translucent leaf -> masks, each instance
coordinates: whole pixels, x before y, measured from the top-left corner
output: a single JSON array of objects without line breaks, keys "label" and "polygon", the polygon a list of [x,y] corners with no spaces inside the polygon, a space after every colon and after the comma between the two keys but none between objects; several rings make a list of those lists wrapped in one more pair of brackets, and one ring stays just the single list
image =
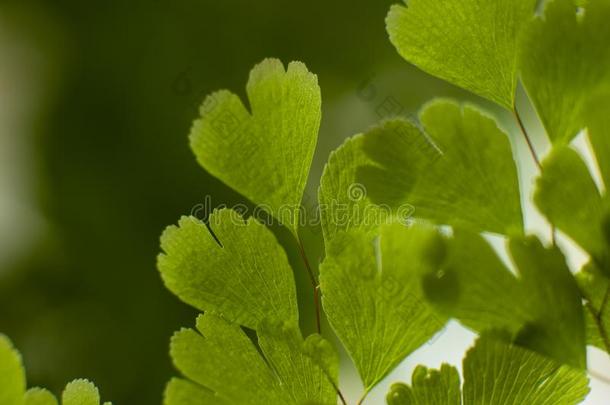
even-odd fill
[{"label": "translucent leaf", "polygon": [[21,357],[19,353],[13,346],[10,340],[5,336],[0,333],[0,404],[20,405],[24,403],[23,397],[26,389],[26,383],[25,372],[22,363]]},{"label": "translucent leaf", "polygon": [[419,366],[413,373],[411,388],[405,384],[394,384],[388,396],[388,405],[517,405],[571,405],[581,403],[589,391],[587,378],[584,371],[561,365],[536,353],[504,342],[488,335],[483,335],[467,353],[463,363],[464,385],[460,394],[459,379],[456,369],[444,364],[439,371]]},{"label": "translucent leaf", "polygon": [[335,404],[337,397],[336,387],[338,383],[339,359],[334,348],[324,339],[320,335],[314,334],[303,340],[300,331],[293,325],[279,325],[267,324],[259,335],[259,344],[268,362],[277,375],[282,385],[290,394],[296,404]]},{"label": "translucent leaf", "polygon": [[425,71],[484,97],[510,110],[513,108],[517,78],[517,63],[520,38],[524,28],[533,15],[536,4],[536,0],[405,0],[405,5],[394,5],[389,12],[386,22],[391,41],[403,58]]},{"label": "translucent leaf", "polygon": [[588,0],[580,11],[575,5],[573,0],[554,0],[547,2],[544,15],[536,18],[527,31],[523,44],[523,53],[520,59],[520,65],[524,84],[552,141],[568,141],[586,126],[585,113],[588,101],[592,94],[601,89],[610,89],[610,48],[607,43],[610,36],[610,0]]},{"label": "translucent leaf", "polygon": [[380,236],[380,250],[377,254],[372,238],[363,231],[355,230],[337,235],[327,249],[327,256],[321,267],[320,280],[323,305],[330,323],[356,365],[367,392],[401,361],[433,336],[445,323],[445,319],[437,317],[424,299],[419,280],[423,270],[417,267],[422,264],[421,256],[431,239],[437,237],[434,230],[418,227],[408,228],[400,224],[382,226]]},{"label": "translucent leaf", "polygon": [[[33,388],[26,391],[26,378],[20,355],[6,336],[0,334],[0,404],[5,405],[57,405],[57,401],[53,395],[47,390],[40,388]],[[99,394],[95,385],[85,380],[75,380],[66,386],[62,398],[62,405],[99,405]],[[103,405],[111,405],[109,402]]]},{"label": "translucent leaf", "polygon": [[548,158],[543,161],[543,168],[541,176],[537,180],[534,201],[541,212],[547,217],[549,221],[572,238],[577,243],[592,256],[598,265],[606,274],[610,275],[610,266],[608,254],[608,243],[605,236],[604,226],[608,212],[608,204],[603,199],[584,162],[577,152],[567,146],[557,145],[552,151]]},{"label": "translucent leaf", "polygon": [[582,292],[589,304],[585,307],[584,311],[586,319],[587,335],[587,340],[588,344],[595,346],[609,353],[610,355],[610,279],[603,275],[594,265],[590,264],[575,276],[576,277]]},{"label": "translucent leaf", "polygon": [[[197,321],[198,332],[190,329],[184,329],[173,336],[171,346],[171,355],[176,367],[193,383],[175,379],[170,382],[166,391],[165,405],[199,404],[302,404],[306,403],[319,404],[336,404],[336,392],[326,373],[310,355],[308,345],[294,326],[288,326],[284,329],[267,329],[267,324],[257,333],[265,359],[240,328],[212,315],[201,315]],[[333,368],[338,368],[336,359],[326,359],[334,363]],[[181,398],[188,398],[190,402],[181,402]]]},{"label": "translucent leaf", "polygon": [[337,150],[332,152],[322,174],[318,196],[321,219],[321,226],[327,247],[338,232],[353,229],[359,229],[373,235],[381,224],[391,221],[392,216],[390,211],[373,203],[368,196],[366,187],[362,184],[357,182],[356,174],[359,167],[365,165],[371,165],[375,163],[363,152],[363,146],[366,135],[360,134],[346,140]]},{"label": "translucent leaf", "polygon": [[515,277],[504,265],[486,241],[479,235],[457,230],[454,237],[449,241],[447,258],[438,271],[425,277],[425,290],[429,299],[436,305],[438,310],[458,319],[466,326],[480,332],[488,330],[502,330],[519,344],[555,359],[559,362],[585,368],[585,330],[579,290],[561,252],[556,248],[544,248],[537,238],[517,238],[510,241],[510,252],[520,275]]},{"label": "translucent leaf", "polygon": [[528,405],[555,404],[569,405],[580,403],[589,392],[587,376],[584,371],[561,365],[550,359],[545,358],[531,351],[515,346],[505,344],[499,340],[484,336],[479,339],[473,348],[468,351],[463,363],[464,382],[463,391],[463,401],[465,405],[512,404]]},{"label": "translucent leaf", "polygon": [[211,404],[224,405],[232,404],[225,399],[224,399],[217,396],[211,391],[193,382],[178,378],[173,378],[167,385],[165,391],[163,405],[209,405]]},{"label": "translucent leaf", "polygon": [[461,106],[452,102],[439,100],[431,103],[422,110],[420,118],[426,132],[436,146],[432,146],[415,139],[425,137],[407,121],[399,120],[387,123],[380,129],[366,135],[363,143],[364,151],[377,166],[362,166],[358,171],[358,177],[367,188],[371,199],[378,204],[387,203],[395,207],[400,202],[414,206],[414,217],[429,219],[441,224],[460,224],[476,231],[486,231],[511,235],[522,234],[523,226],[518,179],[510,144],[506,133],[499,129],[495,121],[472,106]]},{"label": "translucent leaf", "polygon": [[25,395],[25,399],[24,404],[27,405],[57,405],[58,403],[54,395],[48,391],[44,389],[38,388],[32,388],[27,391]]},{"label": "translucent leaf", "polygon": [[595,154],[597,163],[601,173],[605,186],[606,190],[610,190],[610,91],[608,92],[599,94],[592,97],[589,102],[585,113],[587,122],[589,138]]},{"label": "translucent leaf", "polygon": [[461,397],[460,378],[457,369],[446,364],[442,364],[440,370],[430,369],[423,366],[418,366],[414,371],[412,377],[412,387],[402,383],[394,384],[391,388],[390,392],[387,397],[387,401],[388,405],[461,405]]},{"label": "translucent leaf", "polygon": [[[296,208],[301,201],[316,144],[321,117],[321,97],[316,76],[310,73],[304,64],[297,62],[290,63],[286,71],[280,60],[266,59],[252,69],[246,89],[250,105],[250,111],[243,105],[238,96],[223,90],[208,96],[201,108],[201,118],[194,123],[190,136],[191,146],[200,164],[209,172],[257,204],[263,205],[278,219],[296,233],[299,212]],[[290,209],[280,211],[281,207]]]},{"label": "translucent leaf", "polygon": [[183,217],[177,226],[169,226],[161,237],[161,246],[164,253],[159,255],[158,266],[166,286],[183,301],[201,310],[219,314],[229,320],[254,329],[266,318],[298,324],[298,313],[293,274],[285,253],[270,230],[253,218],[246,220],[233,210],[222,209],[210,215],[209,224],[213,235],[204,224],[194,217]]},{"label": "translucent leaf", "polygon": [[519,332],[516,342],[538,352],[575,367],[586,368],[586,339],[583,314],[581,307],[581,296],[576,282],[566,263],[563,255],[557,247],[545,248],[536,237],[530,237],[525,239],[512,239],[509,244],[509,249],[514,262],[519,271],[521,284],[527,297],[530,310],[530,320]]},{"label": "translucent leaf", "polygon": [[77,379],[67,384],[62,395],[62,405],[99,405],[100,399],[98,389],[89,381],[81,379]]}]

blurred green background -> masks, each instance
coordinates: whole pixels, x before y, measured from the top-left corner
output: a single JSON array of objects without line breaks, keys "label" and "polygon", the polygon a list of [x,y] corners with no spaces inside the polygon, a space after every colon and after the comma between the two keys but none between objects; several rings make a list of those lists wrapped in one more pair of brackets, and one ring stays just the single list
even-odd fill
[{"label": "blurred green background", "polygon": [[[30,386],[43,385],[58,393],[67,380],[81,376],[95,380],[105,398],[117,404],[159,404],[165,382],[174,374],[168,355],[168,341],[174,330],[193,324],[196,311],[179,302],[163,286],[155,266],[159,236],[163,228],[210,197],[214,205],[242,203],[244,199],[199,168],[188,147],[187,134],[204,94],[225,87],[243,96],[249,69],[265,57],[279,57],[282,61],[301,60],[318,75],[323,97],[323,122],[305,203],[314,206],[318,181],[329,152],[349,136],[362,131],[386,116],[411,114],[433,96],[471,97],[410,67],[397,54],[387,38],[384,19],[392,0],[311,1],[307,2],[225,0],[83,1],[5,1],[0,2],[0,332],[8,335],[23,354]],[[299,289],[304,333],[313,330],[310,286],[293,242],[282,228],[276,230],[293,263]],[[316,264],[323,255],[318,229],[303,229],[309,259]]]}]

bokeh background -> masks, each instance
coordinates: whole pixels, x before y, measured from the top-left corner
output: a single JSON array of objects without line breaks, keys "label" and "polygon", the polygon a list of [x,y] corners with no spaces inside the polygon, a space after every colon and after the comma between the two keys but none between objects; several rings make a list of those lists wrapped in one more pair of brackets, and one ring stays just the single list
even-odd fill
[{"label": "bokeh background", "polygon": [[[161,231],[210,197],[214,205],[243,203],[245,199],[199,168],[188,147],[187,134],[203,96],[222,87],[244,96],[249,68],[266,57],[277,57],[284,61],[301,60],[318,75],[323,95],[323,122],[304,204],[315,206],[318,181],[329,153],[347,137],[361,132],[388,115],[414,115],[420,106],[436,95],[473,101],[497,114],[509,131],[515,124],[484,101],[422,73],[401,59],[386,38],[384,19],[392,0],[313,0],[306,2],[227,0],[35,1],[0,1],[0,332],[8,335],[23,355],[30,386],[43,385],[58,393],[67,380],[83,376],[95,381],[105,398],[119,404],[159,404],[165,383],[174,373],[168,354],[168,340],[174,331],[193,324],[196,311],[181,303],[164,288],[155,266]],[[379,403],[389,383],[396,379],[409,380],[412,367],[420,361],[437,367],[443,360],[458,365],[474,335],[453,324],[396,370],[384,385],[372,394],[368,403]],[[314,331],[308,280],[295,247],[286,230],[274,229],[290,256],[298,283],[303,331]],[[308,256],[315,265],[323,256],[319,228],[302,229]],[[359,382],[348,360],[344,361],[342,381],[350,398],[358,398]],[[520,173],[527,193],[534,165],[525,157]],[[524,146],[514,138],[520,154]],[[541,221],[534,216],[532,227]]]}]

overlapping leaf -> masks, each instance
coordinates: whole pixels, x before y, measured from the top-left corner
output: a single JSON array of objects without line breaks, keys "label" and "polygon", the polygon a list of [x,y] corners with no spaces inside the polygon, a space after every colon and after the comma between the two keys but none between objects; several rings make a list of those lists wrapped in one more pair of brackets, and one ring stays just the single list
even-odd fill
[{"label": "overlapping leaf", "polygon": [[[33,388],[26,391],[26,378],[20,355],[6,336],[0,334],[0,404],[5,405],[57,405],[58,403],[53,394],[46,390],[41,388]],[[93,384],[86,380],[78,379],[67,384],[62,395],[62,405],[100,405],[100,398],[98,390]],[[103,405],[112,405],[108,402]]]},{"label": "overlapping leaf", "polygon": [[390,405],[461,405],[461,394],[460,379],[458,371],[453,367],[446,364],[442,364],[440,370],[430,369],[423,366],[419,366],[413,371],[411,386],[405,384],[399,383],[393,385],[390,392],[387,397],[387,403]]},{"label": "overlapping leaf", "polygon": [[224,209],[214,212],[209,219],[210,232],[204,223],[192,217],[183,217],[177,226],[169,226],[161,238],[161,247],[165,253],[159,255],[158,266],[166,286],[182,300],[200,310],[218,314],[233,322],[256,330],[263,320],[273,320],[298,324],[298,314],[293,274],[285,253],[270,230],[253,218],[245,220],[235,211]]},{"label": "overlapping leaf", "polygon": [[424,128],[438,149],[427,146],[416,139],[425,135],[413,128],[413,124],[400,120],[391,122],[364,137],[363,150],[376,165],[360,167],[356,177],[366,186],[372,200],[377,203],[389,203],[394,206],[399,202],[411,204],[415,209],[415,216],[432,220],[441,224],[459,224],[477,231],[486,231],[512,235],[522,234],[523,226],[518,179],[510,144],[507,135],[499,129],[495,121],[472,106],[461,106],[455,103],[441,100],[433,102],[423,109],[419,116]]},{"label": "overlapping leaf", "polygon": [[440,311],[458,319],[466,326],[480,332],[488,330],[501,330],[506,332],[519,344],[555,359],[562,363],[585,368],[585,331],[580,294],[576,283],[566,264],[563,256],[557,248],[544,248],[536,238],[517,238],[510,241],[510,253],[520,275],[516,277],[505,266],[486,241],[479,235],[457,230],[453,238],[449,240],[447,257],[437,273],[428,275],[425,279],[425,289],[428,297]]},{"label": "overlapping leaf", "polygon": [[303,63],[291,62],[286,71],[280,60],[267,59],[253,68],[246,88],[250,105],[249,112],[237,96],[225,90],[210,95],[201,106],[201,118],[195,122],[190,135],[191,145],[199,163],[209,172],[257,204],[263,205],[278,219],[296,233],[299,212],[296,208],[301,201],[316,144],[321,117],[321,98],[316,76],[309,72]]},{"label": "overlapping leaf", "polygon": [[[368,137],[384,136],[388,134],[403,134],[399,139],[404,144],[392,145],[385,151],[387,159],[403,159],[402,153],[410,148],[426,151],[426,156],[431,159],[437,159],[441,154],[416,127],[405,121],[388,121],[366,133],[357,135],[347,140],[342,146],[332,153],[322,175],[319,191],[319,202],[322,228],[326,244],[329,245],[334,236],[339,232],[355,229],[365,232],[372,236],[376,234],[379,226],[396,220],[405,222],[413,213],[413,207],[407,204],[400,206],[404,191],[400,187],[394,188],[398,195],[391,199],[392,204],[377,204],[371,200],[369,187],[379,189],[378,183],[362,184],[357,174],[360,168],[364,166],[382,169],[374,160],[365,153],[364,147]],[[393,175],[381,179],[394,180]]]},{"label": "overlapping leaf", "polygon": [[401,383],[394,385],[387,397],[389,405],[532,405],[569,405],[581,403],[589,391],[587,378],[584,371],[561,365],[534,352],[512,345],[507,344],[488,335],[484,335],[478,339],[474,347],[469,350],[463,362],[464,385],[460,394],[459,387],[459,377],[455,368],[444,364],[439,371],[419,367],[414,371],[411,387]]},{"label": "overlapping leaf", "polygon": [[473,92],[511,110],[513,109],[517,81],[518,55],[520,38],[525,27],[533,15],[536,4],[536,0],[405,0],[405,5],[395,5],[391,8],[386,22],[391,41],[403,58],[427,72]]},{"label": "overlapping leaf", "polygon": [[363,231],[355,230],[338,234],[327,248],[327,257],[322,265],[320,278],[324,309],[333,328],[355,363],[367,392],[409,354],[431,338],[445,324],[445,319],[438,317],[424,299],[419,278],[424,270],[420,267],[428,263],[420,258],[425,254],[428,242],[438,237],[433,229],[416,226],[408,228],[401,224],[382,226],[379,238],[380,246],[377,253],[370,235]]},{"label": "overlapping leaf", "polygon": [[[543,171],[537,182],[536,192],[534,198],[537,206],[550,222],[568,235],[585,250],[589,253],[601,270],[610,275],[608,244],[605,229],[610,212],[608,203],[601,195],[584,162],[577,152],[568,146],[558,145],[553,150],[549,157],[543,161]],[[608,164],[602,161],[603,165]]]},{"label": "overlapping leaf", "polygon": [[586,126],[586,114],[589,97],[597,92],[610,89],[610,48],[607,43],[610,36],[610,0],[589,0],[578,9],[573,0],[553,0],[546,2],[544,15],[536,18],[528,29],[523,42],[523,49],[520,61],[523,82],[545,126],[549,136],[553,142],[567,142]]},{"label": "overlapping leaf", "polygon": [[169,405],[202,404],[242,404],[247,405],[286,404],[310,404],[332,405],[336,404],[336,392],[332,380],[336,384],[336,374],[330,376],[329,371],[336,373],[338,366],[338,359],[326,341],[315,334],[304,341],[294,325],[266,324],[258,334],[263,357],[238,325],[233,325],[213,315],[205,315],[198,317],[197,330],[184,329],[173,336],[171,347],[171,354],[176,366],[189,380],[174,378],[167,386],[164,404]]},{"label": "overlapping leaf", "polygon": [[584,310],[586,323],[587,337],[588,344],[592,345],[604,350],[610,354],[610,279],[603,274],[591,263],[580,272],[576,276],[582,292],[588,302]]}]

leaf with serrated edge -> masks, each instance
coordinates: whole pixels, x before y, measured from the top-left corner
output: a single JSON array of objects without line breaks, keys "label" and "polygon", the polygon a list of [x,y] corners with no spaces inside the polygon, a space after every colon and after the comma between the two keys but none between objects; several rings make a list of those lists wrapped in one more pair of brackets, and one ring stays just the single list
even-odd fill
[{"label": "leaf with serrated edge", "polygon": [[[307,352],[308,345],[303,340],[295,326],[284,325],[285,329],[275,329],[266,324],[257,332],[264,358],[240,328],[212,315],[201,315],[196,322],[199,333],[190,329],[184,329],[173,336],[171,346],[171,356],[176,366],[192,383],[175,379],[171,381],[166,391],[166,405],[182,405],[181,399],[191,393],[198,396],[192,399],[192,404],[232,404],[237,403],[247,405],[282,404],[296,404],[311,403],[327,405],[336,404],[336,392],[326,373]],[[335,363],[332,368],[338,367]]]},{"label": "leaf with serrated edge", "polygon": [[610,276],[610,257],[608,257],[608,246],[604,233],[603,226],[606,216],[610,213],[608,205],[603,199],[584,162],[577,152],[568,146],[557,145],[542,163],[543,170],[541,176],[537,179],[534,200],[538,208],[547,218],[550,222],[569,236],[593,257],[598,265],[606,274]]},{"label": "leaf with serrated edge", "polygon": [[585,116],[588,101],[592,94],[603,89],[610,90],[610,48],[607,43],[610,36],[610,0],[588,0],[579,13],[573,0],[553,0],[546,2],[544,15],[535,18],[524,36],[520,66],[523,82],[534,104],[552,142],[568,142],[582,129],[586,127]]},{"label": "leaf with serrated edge", "polygon": [[363,147],[364,140],[367,135],[359,134],[348,139],[336,150],[332,152],[322,174],[318,195],[322,229],[325,243],[327,247],[338,232],[354,229],[358,229],[374,235],[380,225],[391,221],[392,217],[391,212],[373,203],[367,195],[367,189],[361,184],[357,182],[357,171],[360,166],[375,164],[364,152]]},{"label": "leaf with serrated edge", "polygon": [[249,112],[238,97],[225,90],[214,93],[205,100],[201,108],[201,118],[195,121],[190,135],[191,147],[200,163],[206,170],[255,203],[266,207],[279,220],[291,229],[292,233],[297,233],[299,209],[295,209],[301,202],[316,144],[321,117],[321,96],[316,76],[308,71],[305,65],[299,62],[291,62],[286,70],[278,59],[266,59],[252,69],[246,89],[250,105]]},{"label": "leaf with serrated edge", "polygon": [[460,394],[459,377],[455,368],[444,364],[439,372],[420,366],[414,370],[411,386],[401,383],[394,384],[387,396],[388,405],[554,405],[575,405],[583,401],[589,391],[588,380],[584,371],[561,365],[536,353],[508,343],[486,334],[477,339],[476,343],[467,353],[463,361],[464,383]]},{"label": "leaf with serrated edge", "polygon": [[259,335],[259,344],[268,362],[280,380],[282,385],[289,393],[295,404],[335,404],[337,399],[336,387],[338,383],[339,359],[335,349],[324,339],[319,335],[315,334],[303,339],[298,328],[294,325],[266,323]]},{"label": "leaf with serrated edge", "polygon": [[183,217],[177,226],[169,226],[160,239],[163,253],[158,256],[158,267],[166,286],[182,300],[200,310],[219,314],[231,321],[255,330],[263,320],[269,318],[298,324],[298,312],[293,274],[285,253],[270,230],[253,218],[245,219],[233,210],[223,209],[213,213],[209,219],[210,232],[204,223],[192,217]]},{"label": "leaf with serrated edge", "polygon": [[25,395],[25,400],[24,405],[57,405],[58,403],[54,395],[48,391],[44,389],[38,388],[32,388],[27,391]]},{"label": "leaf with serrated edge", "polygon": [[517,63],[520,38],[524,28],[533,15],[536,4],[535,0],[405,0],[405,5],[393,5],[385,22],[391,41],[401,56],[428,73],[448,81],[494,102],[510,110],[513,109],[517,79]]},{"label": "leaf with serrated edge", "polygon": [[510,251],[519,273],[518,278],[508,270],[490,246],[480,235],[456,230],[454,237],[448,241],[447,258],[437,273],[429,274],[424,280],[425,289],[428,299],[437,306],[438,310],[461,321],[464,325],[479,332],[492,329],[505,331],[521,345],[553,358],[559,362],[585,368],[585,331],[579,291],[560,251],[555,247],[547,249],[534,237],[518,238],[510,241]]},{"label": "leaf with serrated edge", "polygon": [[323,305],[330,323],[356,365],[367,392],[407,356],[423,344],[444,326],[445,320],[436,316],[424,300],[419,281],[422,270],[418,268],[422,261],[417,259],[431,239],[436,238],[436,231],[426,227],[408,228],[401,224],[382,226],[380,236],[380,268],[377,262],[377,254],[371,237],[365,232],[357,230],[338,234],[327,248],[327,256],[321,267],[320,279]]},{"label": "leaf with serrated edge", "polygon": [[81,379],[77,379],[67,384],[62,394],[62,405],[99,405],[100,399],[98,389],[89,381]]},{"label": "leaf with serrated edge", "polygon": [[413,373],[411,386],[401,383],[397,383],[392,386],[387,396],[387,401],[388,405],[461,405],[461,397],[460,378],[457,369],[446,364],[442,364],[440,370],[430,369],[421,365],[416,368]]},{"label": "leaf with serrated edge", "polygon": [[379,167],[359,167],[358,177],[370,192],[371,199],[377,203],[388,203],[395,206],[400,202],[411,204],[415,209],[413,216],[432,220],[440,224],[461,225],[477,231],[484,231],[518,236],[524,232],[517,170],[508,138],[493,119],[469,104],[464,106],[445,100],[435,100],[421,110],[420,119],[426,132],[438,149],[409,138],[425,136],[413,128],[413,123],[402,120],[386,123],[381,130],[373,131],[365,139],[363,145],[365,152]]}]

